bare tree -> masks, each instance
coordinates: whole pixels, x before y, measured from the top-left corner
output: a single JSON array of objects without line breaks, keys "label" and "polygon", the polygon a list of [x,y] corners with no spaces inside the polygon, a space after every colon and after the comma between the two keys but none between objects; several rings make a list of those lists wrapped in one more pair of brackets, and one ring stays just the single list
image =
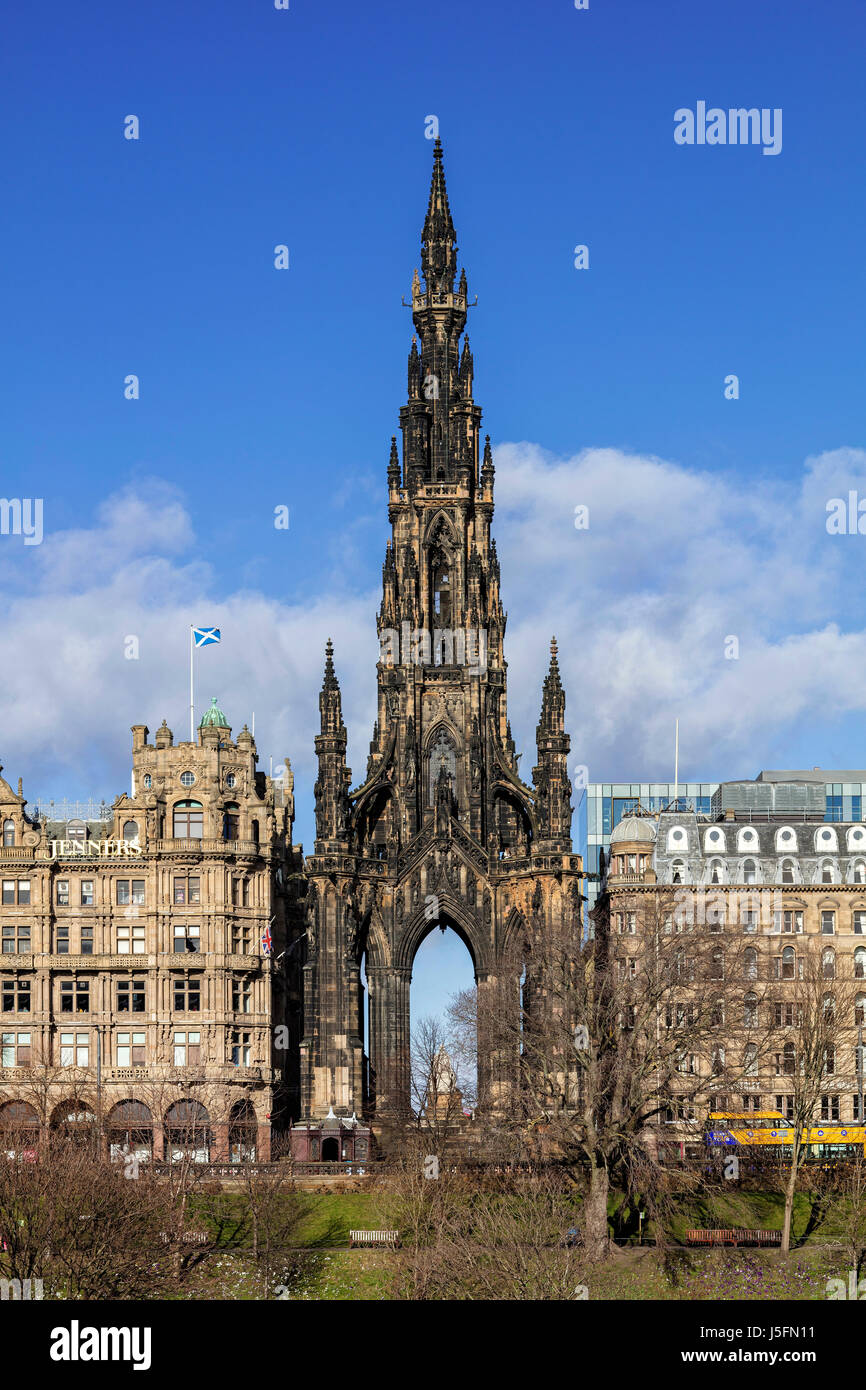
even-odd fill
[{"label": "bare tree", "polygon": [[257,1265],[265,1293],[269,1290],[276,1256],[283,1253],[295,1235],[305,1213],[291,1174],[291,1165],[271,1172],[260,1167],[249,1167],[243,1176],[243,1191],[250,1225],[253,1259]]},{"label": "bare tree", "polygon": [[164,1293],[173,1274],[162,1234],[170,1210],[166,1188],[149,1175],[137,1183],[126,1180],[122,1168],[102,1158],[95,1147],[59,1129],[41,1143],[37,1154],[21,1151],[0,1160],[0,1270],[8,1279],[42,1278],[49,1296],[85,1299],[120,1299],[157,1297]]},{"label": "bare tree", "polygon": [[444,1027],[452,1060],[457,1074],[465,1105],[471,1110],[476,1107],[478,1100],[477,1069],[478,989],[474,987],[459,991],[451,996],[445,1014]]},{"label": "bare tree", "polygon": [[394,1292],[397,1298],[417,1300],[555,1300],[587,1297],[585,1274],[587,1262],[579,1232],[579,1216],[574,1192],[564,1174],[550,1169],[534,1173],[487,1175],[448,1170],[437,1180],[425,1179],[419,1153],[413,1161],[409,1159],[380,1187],[378,1209],[383,1222],[400,1232],[402,1244],[395,1260]]},{"label": "bare tree", "polygon": [[803,1167],[810,1154],[810,1131],[839,1120],[842,1099],[853,1087],[853,1070],[846,1073],[845,1064],[855,1033],[854,1025],[856,986],[850,981],[836,979],[835,959],[821,938],[802,938],[799,948],[796,977],[779,989],[784,998],[783,1022],[772,1028],[767,1038],[775,1057],[775,1069],[780,1091],[784,1090],[790,1143],[778,1149],[780,1178],[784,1195],[782,1252],[790,1251],[794,1200]]},{"label": "bare tree", "polygon": [[747,1064],[746,1037],[758,1034],[757,1024],[737,1026],[737,1048],[723,1045],[726,1014],[733,1019],[742,976],[740,939],[725,935],[722,922],[695,921],[682,913],[682,902],[674,892],[656,888],[619,901],[612,920],[607,897],[596,908],[594,938],[577,944],[569,922],[533,932],[524,946],[525,976],[520,1010],[506,1007],[480,1023],[495,1040],[501,1077],[505,1078],[506,1103],[499,1110],[505,1124],[516,1108],[527,1155],[557,1157],[580,1163],[588,1173],[584,1215],[587,1255],[597,1259],[609,1253],[607,1200],[614,1183],[629,1191],[653,1192],[665,1121],[671,1122],[673,1133],[697,1138],[708,1091],[735,1083]]},{"label": "bare tree", "polygon": [[411,1076],[413,1108],[416,1131],[424,1136],[431,1152],[442,1157],[463,1121],[463,1098],[459,1075],[453,1062],[450,1044],[446,1045],[446,1034],[438,1017],[428,1016],[420,1019],[412,1033],[411,1062]]}]

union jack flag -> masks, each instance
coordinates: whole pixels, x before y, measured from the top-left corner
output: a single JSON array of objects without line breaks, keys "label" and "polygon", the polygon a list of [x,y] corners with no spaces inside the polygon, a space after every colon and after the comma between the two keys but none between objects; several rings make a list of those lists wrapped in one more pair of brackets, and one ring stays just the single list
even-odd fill
[{"label": "union jack flag", "polygon": [[268,956],[272,955],[272,937],[270,925],[265,928],[265,932],[261,938],[261,943],[264,954]]}]

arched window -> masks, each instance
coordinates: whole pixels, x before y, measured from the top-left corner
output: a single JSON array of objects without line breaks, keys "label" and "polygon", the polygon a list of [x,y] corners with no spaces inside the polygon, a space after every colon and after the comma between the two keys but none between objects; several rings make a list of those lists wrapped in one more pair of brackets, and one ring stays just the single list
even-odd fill
[{"label": "arched window", "polygon": [[853,863],[851,874],[851,882],[861,884],[866,884],[866,863],[862,860],[858,860]]},{"label": "arched window", "polygon": [[365,801],[359,810],[356,823],[356,843],[358,852],[369,858],[387,860],[391,845],[399,845],[399,819],[396,802],[387,788],[380,788]]},{"label": "arched window", "polygon": [[435,790],[440,771],[443,767],[450,777],[452,792],[457,797],[457,765],[456,750],[453,741],[444,730],[440,730],[439,734],[431,748],[429,756],[428,805],[431,807],[435,805]]},{"label": "arched window", "polygon": [[118,1160],[132,1158],[146,1162],[152,1157],[153,1137],[153,1121],[151,1111],[144,1103],[129,1099],[117,1103],[108,1114],[106,1126],[112,1159]]},{"label": "arched window", "polygon": [[95,1134],[96,1116],[89,1108],[87,1104],[77,1099],[73,1099],[58,1106],[51,1117],[51,1129],[76,1144],[84,1146],[91,1143]]},{"label": "arched window", "polygon": [[744,998],[744,1010],[743,1019],[745,1027],[756,1027],[758,1024],[758,999],[756,994],[752,993],[747,993]]},{"label": "arched window", "polygon": [[196,1162],[208,1162],[212,1140],[209,1114],[199,1101],[186,1099],[175,1102],[165,1114],[165,1141],[166,1159],[171,1162],[190,1157]]},{"label": "arched window", "polygon": [[14,821],[10,819],[5,819],[3,825],[3,843],[4,847],[11,847],[15,845],[15,828]]},{"label": "arched window", "polygon": [[783,949],[781,956],[781,979],[795,979],[796,960],[795,952],[793,947],[788,946]]},{"label": "arched window", "polygon": [[177,839],[203,839],[203,805],[196,801],[182,801],[175,804],[173,812],[173,837]]},{"label": "arched window", "polygon": [[855,1001],[855,1015],[854,1019],[855,1025],[859,1027],[866,1026],[866,994],[857,994]]},{"label": "arched window", "polygon": [[254,1162],[256,1158],[257,1123],[254,1109],[250,1100],[240,1100],[232,1106],[229,1123],[229,1159],[230,1163]]},{"label": "arched window", "polygon": [[866,947],[862,947],[855,948],[854,957],[854,979],[866,979]]},{"label": "arched window", "polygon": [[743,864],[743,882],[746,884],[754,884],[756,881],[756,865],[754,859],[746,859]]},{"label": "arched window", "polygon": [[743,954],[743,974],[745,979],[749,980],[753,980],[757,979],[758,973],[758,953],[756,949],[752,947],[747,947]]},{"label": "arched window", "polygon": [[35,1108],[27,1101],[10,1101],[0,1106],[0,1154],[10,1158],[18,1157],[26,1159],[35,1158],[39,1140],[40,1130],[39,1117]]},{"label": "arched window", "polygon": [[835,979],[836,973],[836,958],[834,949],[828,947],[823,951],[822,958],[822,973],[824,979]]},{"label": "arched window", "polygon": [[239,803],[228,802],[224,808],[223,823],[223,840],[228,841],[237,841],[239,837],[240,817]]},{"label": "arched window", "polygon": [[139,834],[138,827],[138,823],[134,820],[128,820],[123,825],[123,837],[124,841],[133,841],[137,839]]},{"label": "arched window", "polygon": [[432,580],[433,610],[434,626],[441,628],[450,628],[452,613],[452,593],[450,567],[446,557],[440,555],[434,562]]},{"label": "arched window", "polygon": [[498,855],[499,859],[506,859],[522,857],[529,853],[531,845],[531,825],[523,808],[515,797],[501,793],[496,795],[494,803],[494,824],[497,837]]},{"label": "arched window", "polygon": [[784,859],[781,865],[781,882],[792,884],[796,881],[795,878],[794,865],[793,861],[789,859]]},{"label": "arched window", "polygon": [[724,880],[724,866],[721,860],[715,859],[710,861],[709,868],[709,876],[708,881],[712,884],[721,884]]},{"label": "arched window", "polygon": [[671,870],[671,882],[674,884],[683,884],[686,880],[686,871],[684,861],[677,859],[672,861]]},{"label": "arched window", "polygon": [[828,861],[824,861],[821,866],[821,872],[820,881],[823,883],[833,883],[835,880],[833,864]]},{"label": "arched window", "polygon": [[758,1045],[755,1043],[748,1043],[745,1048],[744,1053],[744,1075],[751,1076],[757,1075],[758,1071]]}]

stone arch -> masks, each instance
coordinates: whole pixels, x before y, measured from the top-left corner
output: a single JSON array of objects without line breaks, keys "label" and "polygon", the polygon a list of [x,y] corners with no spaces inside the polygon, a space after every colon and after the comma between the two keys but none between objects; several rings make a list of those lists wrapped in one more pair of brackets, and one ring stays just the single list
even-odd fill
[{"label": "stone arch", "polygon": [[17,1155],[21,1156],[35,1154],[39,1143],[41,1128],[39,1115],[35,1107],[27,1101],[19,1100],[10,1100],[0,1105],[0,1157]]},{"label": "stone arch", "polygon": [[396,787],[390,780],[382,780],[370,788],[355,806],[352,813],[351,832],[358,851],[368,857],[386,858],[389,844],[395,840],[399,849],[400,837],[400,810]]},{"label": "stone arch", "polygon": [[256,1162],[257,1154],[258,1120],[255,1108],[250,1098],[246,1097],[233,1102],[229,1114],[228,1127],[229,1163]]},{"label": "stone arch", "polygon": [[399,967],[411,971],[415,956],[422,942],[430,932],[444,920],[455,931],[469,951],[477,977],[493,968],[493,952],[490,945],[484,938],[483,930],[476,915],[448,889],[438,889],[431,894],[437,898],[437,916],[431,916],[429,912],[430,905],[425,903],[414,909],[405,922],[402,931],[395,941],[394,964]]},{"label": "stone arch", "polygon": [[507,967],[509,963],[515,962],[531,949],[531,934],[525,916],[517,906],[512,906],[504,925],[499,955],[501,963]]},{"label": "stone arch", "polygon": [[96,1132],[97,1122],[96,1103],[79,1094],[62,1101],[55,1106],[50,1118],[50,1129],[53,1134],[60,1136],[74,1143],[83,1145],[91,1143]]},{"label": "stone arch", "polygon": [[153,1156],[154,1123],[152,1112],[146,1104],[133,1098],[126,1098],[112,1105],[106,1118],[106,1130],[111,1158],[116,1159],[130,1154],[145,1162]]},{"label": "stone arch", "polygon": [[164,1132],[165,1156],[168,1161],[175,1161],[187,1156],[198,1162],[209,1161],[213,1140],[211,1118],[207,1109],[199,1100],[188,1098],[182,1098],[169,1105],[164,1118]]},{"label": "stone arch", "polygon": [[[438,508],[431,516],[423,536],[423,546],[427,548],[439,545],[449,546],[456,549],[459,545],[457,534],[453,522],[444,509]],[[447,539],[443,540],[443,535],[447,533]]]},{"label": "stone arch", "polygon": [[392,955],[389,940],[381,915],[375,908],[371,908],[362,917],[359,928],[357,947],[357,956],[358,964],[366,955],[368,968],[388,968],[392,963]]},{"label": "stone arch", "polygon": [[504,782],[498,781],[492,789],[492,828],[495,850],[499,859],[518,858],[527,856],[537,832],[534,816],[516,789]]}]

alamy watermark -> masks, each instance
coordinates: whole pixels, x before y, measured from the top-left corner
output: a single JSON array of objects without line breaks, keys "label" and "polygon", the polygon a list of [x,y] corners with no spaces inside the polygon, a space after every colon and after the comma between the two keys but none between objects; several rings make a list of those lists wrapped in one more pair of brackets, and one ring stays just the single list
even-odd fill
[{"label": "alamy watermark", "polygon": [[0,1301],[23,1301],[44,1300],[43,1280],[39,1278],[15,1279],[0,1279]]},{"label": "alamy watermark", "polygon": [[674,114],[674,141],[680,145],[763,145],[763,155],[778,155],[782,149],[782,108],[754,108],[708,108],[706,101],[697,101],[695,112],[688,108],[678,108]]},{"label": "alamy watermark", "polygon": [[408,621],[403,621],[400,630],[385,627],[380,634],[380,658],[386,666],[407,665],[454,665],[465,666],[480,672],[486,671],[488,645],[486,628],[435,628],[432,632],[424,628],[411,628]]},{"label": "alamy watermark", "polygon": [[0,535],[6,536],[10,535],[23,536],[25,545],[40,545],[43,539],[43,498],[34,499],[0,498]]},{"label": "alamy watermark", "polygon": [[858,1272],[852,1268],[848,1273],[848,1279],[847,1284],[842,1278],[829,1278],[826,1283],[827,1299],[831,1300],[866,1301],[866,1278],[858,1279]]}]

